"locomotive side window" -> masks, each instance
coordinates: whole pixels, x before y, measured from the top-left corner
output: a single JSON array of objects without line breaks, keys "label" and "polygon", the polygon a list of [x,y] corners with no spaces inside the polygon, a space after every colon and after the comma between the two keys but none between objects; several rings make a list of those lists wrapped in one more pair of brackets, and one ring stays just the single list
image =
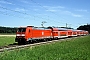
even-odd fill
[{"label": "locomotive side window", "polygon": [[25,32],[26,30],[26,28],[18,28],[17,32]]},{"label": "locomotive side window", "polygon": [[30,33],[30,30],[29,31]]}]

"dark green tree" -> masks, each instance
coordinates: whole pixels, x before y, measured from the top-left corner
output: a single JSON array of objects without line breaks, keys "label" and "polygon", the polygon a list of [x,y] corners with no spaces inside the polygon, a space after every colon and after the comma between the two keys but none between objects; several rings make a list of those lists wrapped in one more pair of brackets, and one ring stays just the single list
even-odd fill
[{"label": "dark green tree", "polygon": [[76,29],[81,30],[85,30],[89,32],[90,35],[90,24],[88,24],[86,25],[80,26]]}]

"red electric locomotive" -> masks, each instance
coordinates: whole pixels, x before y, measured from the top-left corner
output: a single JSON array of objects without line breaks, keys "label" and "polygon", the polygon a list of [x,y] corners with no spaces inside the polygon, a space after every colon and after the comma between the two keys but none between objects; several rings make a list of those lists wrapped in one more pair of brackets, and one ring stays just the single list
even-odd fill
[{"label": "red electric locomotive", "polygon": [[27,40],[29,42],[31,42],[38,39],[43,39],[47,38],[48,39],[53,38],[52,34],[52,30],[51,29],[39,28],[31,26],[26,26],[28,27],[22,27],[18,28],[16,35],[15,41],[19,43],[19,44],[24,43],[22,44],[26,44]]}]

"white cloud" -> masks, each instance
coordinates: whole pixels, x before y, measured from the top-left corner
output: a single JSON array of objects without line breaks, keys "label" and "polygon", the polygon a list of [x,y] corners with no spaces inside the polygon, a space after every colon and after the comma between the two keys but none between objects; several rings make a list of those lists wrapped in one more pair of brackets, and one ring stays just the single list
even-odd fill
[{"label": "white cloud", "polygon": [[79,9],[78,9],[74,11],[85,12],[89,12],[87,10]]},{"label": "white cloud", "polygon": [[62,6],[52,6],[54,7],[50,6],[42,6],[49,9],[55,9],[66,8]]},{"label": "white cloud", "polygon": [[72,13],[74,12],[66,11],[61,11],[62,14],[70,15],[74,17],[82,17],[83,15]]},{"label": "white cloud", "polygon": [[[64,7],[58,6],[56,7],[44,6],[45,7],[49,8],[45,11],[54,12],[56,12],[61,14],[68,15],[75,17],[83,17],[83,15],[73,13],[73,12],[65,10],[60,9],[62,8],[66,8]],[[84,11],[84,10],[80,10],[83,11]],[[85,11],[86,11],[87,10],[85,10]]]},{"label": "white cloud", "polygon": [[29,2],[25,0],[21,0],[21,2],[26,3],[26,4],[29,3]]},{"label": "white cloud", "polygon": [[33,9],[34,11],[38,11],[40,9]]},{"label": "white cloud", "polygon": [[85,19],[90,19],[90,18],[82,18]]},{"label": "white cloud", "polygon": [[61,12],[65,14],[72,15],[73,13],[69,11],[62,11],[61,9]]},{"label": "white cloud", "polygon": [[51,9],[50,11],[50,9],[45,11],[55,12],[58,10]]},{"label": "white cloud", "polygon": [[13,4],[10,2],[4,1],[0,1],[0,3],[7,4]]},{"label": "white cloud", "polygon": [[57,6],[55,7],[50,7],[52,8],[56,8],[60,9],[61,8],[66,8],[62,6]]},{"label": "white cloud", "polygon": [[55,12],[59,11],[61,9],[66,8],[62,6],[44,6],[42,7],[46,8],[46,11]]},{"label": "white cloud", "polygon": [[72,14],[72,16],[77,17],[82,17],[82,15],[76,14]]},{"label": "white cloud", "polygon": [[16,8],[15,11],[29,11],[22,8]]},{"label": "white cloud", "polygon": [[2,6],[1,3],[0,6]]}]

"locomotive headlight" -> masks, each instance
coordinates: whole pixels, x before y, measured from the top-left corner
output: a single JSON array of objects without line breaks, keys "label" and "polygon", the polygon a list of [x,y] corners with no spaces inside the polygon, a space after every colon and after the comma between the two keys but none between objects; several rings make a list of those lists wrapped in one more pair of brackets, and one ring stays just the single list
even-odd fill
[{"label": "locomotive headlight", "polygon": [[18,36],[20,36],[20,34],[15,35]]},{"label": "locomotive headlight", "polygon": [[25,36],[25,34],[20,35],[23,36]]},{"label": "locomotive headlight", "polygon": [[15,36],[25,36],[25,34],[18,34]]}]

